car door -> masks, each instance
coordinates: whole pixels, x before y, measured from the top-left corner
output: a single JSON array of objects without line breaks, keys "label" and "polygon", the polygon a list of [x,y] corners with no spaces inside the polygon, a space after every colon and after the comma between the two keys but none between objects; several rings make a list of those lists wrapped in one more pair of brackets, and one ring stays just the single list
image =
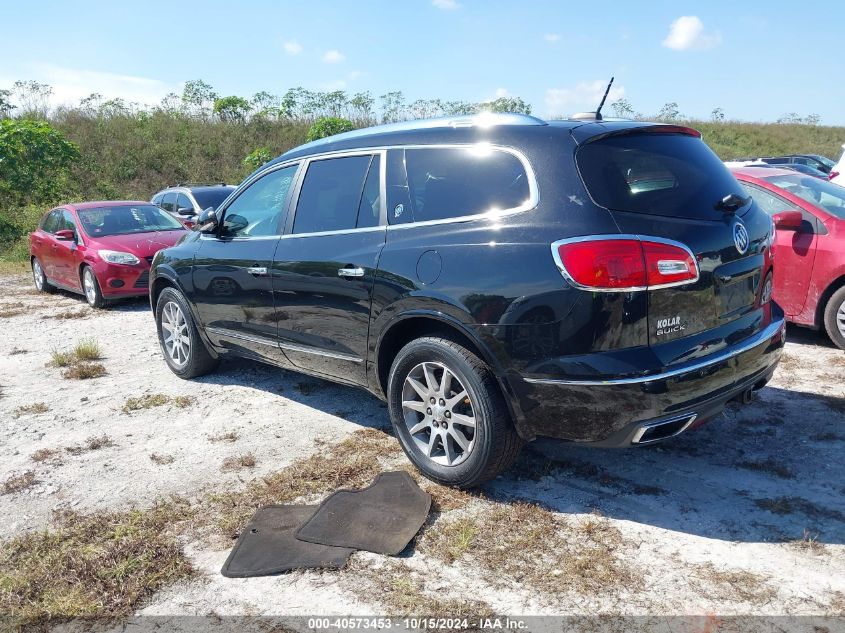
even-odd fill
[{"label": "car door", "polygon": [[163,196],[159,205],[162,209],[175,216],[176,214],[176,204],[177,192],[166,192]]},{"label": "car door", "polygon": [[215,233],[202,235],[195,255],[192,298],[195,303],[202,325],[214,344],[233,349],[241,354],[281,364],[286,364],[286,358],[278,344],[271,271],[274,253],[278,245],[298,164],[280,167],[264,174],[247,184],[227,207],[218,211],[222,222]]},{"label": "car door", "polygon": [[280,344],[293,364],[302,369],[356,384],[366,384],[367,342],[372,290],[379,257],[385,242],[384,172],[384,156],[382,152],[370,151],[340,156],[313,158],[303,167],[304,173],[297,190],[295,212],[289,217],[285,235],[280,242],[273,263],[273,286],[278,317]]},{"label": "car door", "polygon": [[72,230],[75,238],[71,240],[60,240],[53,236],[52,252],[52,279],[60,284],[72,289],[82,289],[79,274],[79,268],[82,259],[79,247],[80,236],[73,213],[66,209],[60,209],[56,231],[63,230]]},{"label": "car door", "polygon": [[49,212],[44,218],[39,228],[32,237],[32,253],[39,261],[45,276],[49,279],[54,279],[53,266],[53,247],[55,240],[53,233],[58,228],[61,212],[57,209]]},{"label": "car door", "polygon": [[805,305],[812,276],[817,247],[818,222],[816,217],[798,205],[762,187],[741,181],[741,185],[754,199],[760,207],[772,216],[785,211],[800,211],[804,219],[801,228],[797,230],[778,228],[775,232],[773,297],[789,316],[799,314]]}]

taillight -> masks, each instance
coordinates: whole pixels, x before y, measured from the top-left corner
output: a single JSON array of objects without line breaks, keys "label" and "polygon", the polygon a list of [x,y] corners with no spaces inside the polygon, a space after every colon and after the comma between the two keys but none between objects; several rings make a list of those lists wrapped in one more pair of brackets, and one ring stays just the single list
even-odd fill
[{"label": "taillight", "polygon": [[611,292],[653,289],[692,283],[698,280],[699,272],[697,263],[691,251],[681,244],[648,237],[629,236],[623,237],[604,236],[559,241],[552,244],[552,253],[563,276],[579,288]]},{"label": "taillight", "polygon": [[828,179],[831,180],[832,180],[840,175],[840,172],[836,171],[831,171],[829,174]]}]

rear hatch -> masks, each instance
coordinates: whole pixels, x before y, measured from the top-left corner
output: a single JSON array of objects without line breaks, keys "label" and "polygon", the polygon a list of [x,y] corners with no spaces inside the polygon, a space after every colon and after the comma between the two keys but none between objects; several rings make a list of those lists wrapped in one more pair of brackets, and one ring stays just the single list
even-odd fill
[{"label": "rear hatch", "polygon": [[770,220],[745,194],[733,176],[694,130],[678,126],[657,125],[607,129],[599,124],[576,128],[574,135],[580,143],[576,153],[576,162],[586,189],[594,202],[610,211],[622,234],[654,237],[682,244],[692,252],[699,268],[697,281],[648,291],[649,344],[654,348],[666,344],[664,360],[667,364],[706,355],[753,334],[766,325],[759,297],[771,226]]}]

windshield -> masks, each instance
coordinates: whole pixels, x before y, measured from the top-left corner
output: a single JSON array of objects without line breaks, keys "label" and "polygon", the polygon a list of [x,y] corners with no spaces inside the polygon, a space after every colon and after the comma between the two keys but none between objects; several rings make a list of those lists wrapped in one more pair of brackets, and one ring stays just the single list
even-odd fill
[{"label": "windshield", "polygon": [[818,178],[796,175],[771,176],[763,179],[840,218],[845,220],[845,187]]},{"label": "windshield", "polygon": [[159,208],[150,204],[144,205],[131,205],[108,207],[101,207],[78,210],[77,214],[86,233],[93,237],[99,237],[161,231],[184,230],[183,224]]},{"label": "windshield", "polygon": [[740,186],[724,165],[708,147],[697,137],[679,134],[645,133],[612,136],[587,143],[577,151],[576,160],[585,185],[595,202],[609,209],[687,218],[717,219],[722,217],[722,213],[715,210],[715,205],[727,195],[741,192]]},{"label": "windshield", "polygon": [[834,167],[836,165],[835,161],[823,156],[817,155],[813,155],[811,156],[820,162],[827,167],[830,168]]},{"label": "windshield", "polygon": [[220,187],[213,190],[196,190],[192,191],[193,196],[201,210],[210,207],[217,209],[220,205],[234,189],[234,187]]}]

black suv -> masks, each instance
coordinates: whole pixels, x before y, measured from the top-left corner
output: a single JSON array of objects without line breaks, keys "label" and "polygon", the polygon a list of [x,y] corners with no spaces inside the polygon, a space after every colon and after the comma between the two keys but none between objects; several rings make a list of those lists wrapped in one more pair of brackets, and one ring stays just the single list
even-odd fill
[{"label": "black suv", "polygon": [[355,131],[294,148],[250,175],[218,211],[200,214],[197,232],[155,256],[150,295],[164,357],[174,373],[186,379],[213,371],[220,356],[230,353],[364,388],[387,401],[395,432],[409,458],[434,481],[470,487],[495,476],[512,463],[523,442],[543,435],[601,447],[646,444],[674,436],[718,414],[730,399],[747,400],[772,377],[784,343],[784,312],[771,300],[772,224],[692,128],[627,121],[544,121],[524,115],[484,115],[412,122]]}]

